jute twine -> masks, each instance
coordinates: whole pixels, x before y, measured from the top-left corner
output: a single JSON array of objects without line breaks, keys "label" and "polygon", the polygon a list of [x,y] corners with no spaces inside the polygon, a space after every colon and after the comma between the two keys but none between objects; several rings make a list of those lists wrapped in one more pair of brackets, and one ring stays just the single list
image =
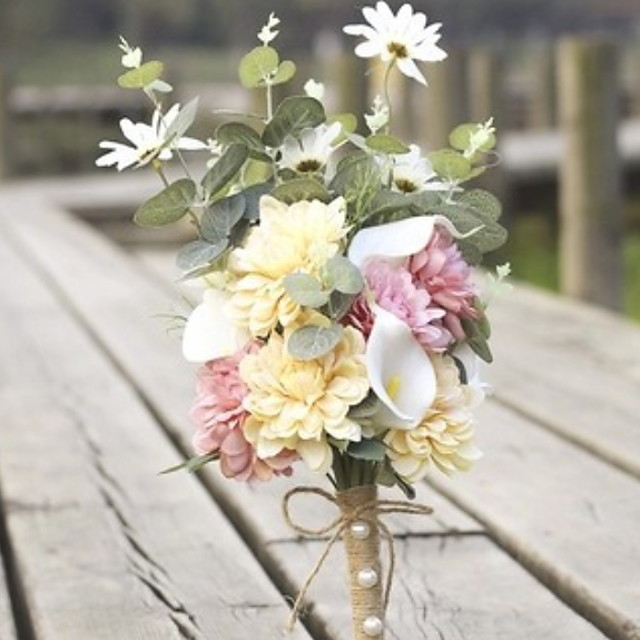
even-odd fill
[{"label": "jute twine", "polygon": [[[343,537],[348,562],[354,636],[354,640],[367,640],[371,638],[371,625],[374,618],[379,619],[382,626],[389,600],[395,564],[395,555],[393,537],[388,527],[379,519],[379,515],[399,513],[418,515],[428,515],[433,511],[430,507],[406,501],[378,500],[376,484],[340,491],[335,495],[316,487],[296,487],[285,494],[282,505],[285,519],[291,528],[302,535],[317,536],[332,533],[326,546],[305,581],[295,601],[286,628],[291,633],[298,616],[308,589],[318,574],[336,542]],[[336,505],[341,512],[325,526],[309,528],[293,520],[290,511],[290,500],[297,495],[316,495]],[[388,567],[383,581],[380,557],[380,543],[381,535],[386,542],[388,553]],[[378,578],[374,584],[362,584],[363,571],[370,576],[372,570]],[[368,535],[361,536],[362,526],[368,529]],[[380,640],[384,637],[382,631],[374,636]],[[365,630],[369,624],[369,633]]]}]

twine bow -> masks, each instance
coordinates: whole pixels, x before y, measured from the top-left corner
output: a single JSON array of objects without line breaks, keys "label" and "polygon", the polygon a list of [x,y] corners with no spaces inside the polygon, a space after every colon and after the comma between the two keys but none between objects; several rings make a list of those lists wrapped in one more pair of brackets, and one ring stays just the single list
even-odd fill
[{"label": "twine bow", "polygon": [[[319,487],[294,487],[283,496],[282,506],[285,520],[294,531],[307,536],[320,536],[332,532],[325,548],[307,577],[295,601],[286,626],[286,631],[291,632],[298,617],[300,609],[309,587],[320,571],[334,545],[349,526],[354,522],[363,521],[378,527],[387,544],[389,564],[385,581],[383,600],[383,611],[386,612],[393,580],[393,574],[395,566],[395,554],[393,536],[386,524],[378,519],[379,515],[402,513],[417,515],[428,515],[434,511],[431,507],[406,501],[384,500],[374,499],[346,509],[339,502],[335,496]],[[295,495],[316,495],[341,508],[341,512],[326,525],[315,528],[310,528],[300,524],[293,519],[290,512],[290,501]]]}]

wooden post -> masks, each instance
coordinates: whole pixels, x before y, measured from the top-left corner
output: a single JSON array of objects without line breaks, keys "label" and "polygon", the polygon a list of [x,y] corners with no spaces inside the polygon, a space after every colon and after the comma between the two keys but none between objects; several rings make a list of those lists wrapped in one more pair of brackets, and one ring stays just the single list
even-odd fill
[{"label": "wooden post", "polygon": [[8,176],[10,172],[9,169],[9,118],[9,76],[4,66],[0,65],[0,180]]},{"label": "wooden post", "polygon": [[531,88],[528,103],[528,126],[533,129],[550,129],[555,127],[557,122],[556,107],[557,103],[556,90],[556,71],[553,48],[551,44],[542,41],[530,54],[529,69],[529,84]]},{"label": "wooden post", "polygon": [[421,138],[429,151],[448,145],[448,136],[455,126],[466,121],[468,115],[466,109],[465,70],[464,57],[461,51],[453,49],[448,49],[449,57],[441,62],[425,65],[424,72],[429,85],[425,93],[424,109],[419,111],[419,123],[421,131]]},{"label": "wooden post", "polygon": [[370,110],[368,95],[367,61],[354,55],[352,51],[347,51],[335,59],[335,82],[337,97],[337,110],[341,113],[352,113],[358,118],[359,132],[365,132],[363,114]]},{"label": "wooden post", "polygon": [[561,162],[560,183],[561,232],[560,237],[560,279],[562,292],[571,296],[617,309],[621,309],[623,297],[622,213],[620,161],[617,145],[618,105],[617,50],[613,43],[594,39],[567,38],[561,41],[558,49],[559,99],[561,127],[564,137],[564,155]]}]

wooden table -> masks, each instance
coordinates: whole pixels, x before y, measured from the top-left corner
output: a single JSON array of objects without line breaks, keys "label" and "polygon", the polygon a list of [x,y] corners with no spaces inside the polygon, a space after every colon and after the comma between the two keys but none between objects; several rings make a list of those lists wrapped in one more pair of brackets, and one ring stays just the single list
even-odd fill
[{"label": "wooden table", "polygon": [[[249,486],[222,479],[214,467],[197,476],[181,473],[160,477],[157,472],[189,456],[192,429],[186,416],[193,394],[193,370],[181,360],[178,335],[167,331],[165,314],[183,314],[185,306],[167,276],[166,251],[128,252],[68,211],[94,206],[115,207],[142,200],[156,186],[134,176],[4,185],[0,190],[0,613],[0,640],[127,640],[142,639],[245,640],[282,638],[289,603],[326,544],[300,539],[284,525],[279,502],[291,480]],[[388,623],[388,640],[575,640],[640,638],[640,327],[598,310],[522,287],[493,306],[495,364],[488,372],[496,390],[479,415],[479,439],[486,456],[471,473],[451,478],[432,476],[419,487],[419,499],[436,507],[434,517],[392,517],[398,562]],[[348,640],[348,608],[342,554],[336,549],[311,589],[307,611],[291,639]],[[329,514],[327,505],[299,501],[299,516],[321,524]],[[299,483],[316,482],[301,472]]]}]

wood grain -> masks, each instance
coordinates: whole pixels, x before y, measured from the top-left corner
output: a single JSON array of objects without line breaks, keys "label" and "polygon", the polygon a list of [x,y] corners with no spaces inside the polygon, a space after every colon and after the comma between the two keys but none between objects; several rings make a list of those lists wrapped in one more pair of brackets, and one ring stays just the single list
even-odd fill
[{"label": "wood grain", "polygon": [[[71,219],[57,213],[34,210],[29,224],[15,218],[9,223],[32,258],[72,303],[76,312],[91,329],[162,421],[177,440],[184,442],[190,430],[184,419],[192,394],[188,368],[181,362],[178,350],[149,319],[152,313],[171,308],[166,293],[154,285],[130,257],[125,256],[107,241]],[[297,562],[289,560],[288,552],[281,556],[275,550],[279,540],[288,541],[292,537],[273,523],[279,520],[276,491],[278,484],[244,491],[228,481],[220,481],[213,470],[204,475],[214,494],[234,513],[245,536],[258,542],[272,542],[264,547],[260,557],[272,570],[287,562],[299,576]],[[564,507],[566,511],[550,531],[545,530],[535,539],[533,551],[542,556],[561,541],[574,534],[570,526],[585,506],[579,500],[568,499]],[[484,500],[491,502],[494,494],[503,491],[516,501],[521,499],[511,475],[503,474],[493,483],[485,483],[482,487]],[[509,455],[511,443],[497,441],[485,446],[492,456]],[[609,550],[615,565],[610,568],[611,575],[625,571],[628,557]],[[597,588],[597,567],[593,566],[594,584],[588,583],[590,597],[608,599],[607,588]],[[532,481],[528,487],[530,499],[544,505],[544,486]],[[414,526],[425,527],[411,523],[412,532],[447,538],[447,526],[439,532],[432,527],[413,530]],[[600,540],[586,529],[580,548],[589,549]],[[427,593],[413,593],[412,606],[428,606]],[[460,605],[460,619],[472,616],[463,624],[470,628],[478,612],[468,612]],[[529,464],[526,456],[518,456],[518,473],[528,474]],[[566,575],[571,578],[583,570],[570,559]],[[526,538],[516,523],[508,523],[516,538]],[[570,459],[575,449],[560,441]],[[530,430],[539,431],[539,427],[521,418]],[[475,472],[465,481],[473,485],[477,481]],[[34,223],[41,231],[36,234],[28,232]],[[600,508],[600,497],[594,495],[595,508]],[[522,599],[544,597],[524,593]],[[607,526],[616,527],[620,522],[614,518]],[[537,473],[546,474],[548,470],[534,466]],[[483,583],[475,586],[480,593],[486,589]],[[591,461],[597,470],[604,466],[597,461]],[[580,557],[589,567],[596,562]],[[453,481],[441,482],[447,491]],[[492,610],[485,610],[484,616],[493,617]],[[554,607],[565,609],[553,598]],[[627,541],[623,548],[630,549],[633,544]],[[433,590],[437,593],[440,587],[434,582]],[[579,590],[575,596],[578,601],[583,593]],[[589,473],[590,468],[587,464],[582,473]],[[615,517],[627,521],[616,511]],[[570,592],[571,579],[565,582]],[[619,473],[605,467],[614,476]],[[532,589],[541,589],[534,581]],[[464,507],[474,511],[474,505]],[[521,571],[513,564],[513,571]],[[624,618],[624,607],[619,614]],[[469,529],[477,531],[476,524]]]},{"label": "wood grain", "polygon": [[[0,292],[3,302],[0,314],[0,332],[12,338],[2,342],[0,406],[1,420],[0,480],[2,484],[9,531],[38,640],[165,638],[246,640],[248,630],[259,628],[269,637],[281,637],[287,606],[234,530],[193,476],[157,477],[163,461],[175,456],[173,448],[131,386],[55,297],[53,283],[44,284],[2,239],[0,243]],[[295,637],[309,638],[302,628]]]},{"label": "wood grain", "polygon": [[[1,561],[0,564],[0,639],[5,640],[17,640],[16,632],[10,600],[8,592],[5,573]],[[0,555],[4,551],[0,548]]]}]

